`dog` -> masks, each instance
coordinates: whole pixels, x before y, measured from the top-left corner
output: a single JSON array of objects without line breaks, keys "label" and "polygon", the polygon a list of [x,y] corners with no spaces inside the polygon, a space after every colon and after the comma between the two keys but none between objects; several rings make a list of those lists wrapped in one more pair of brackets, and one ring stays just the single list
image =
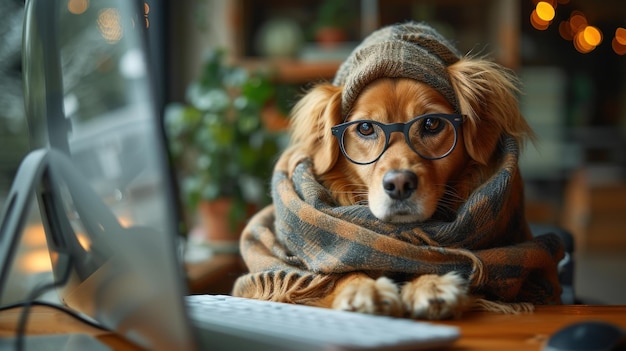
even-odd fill
[{"label": "dog", "polygon": [[244,231],[239,249],[250,272],[238,279],[232,291],[236,296],[310,305],[357,312],[435,320],[460,317],[469,308],[511,313],[532,311],[533,304],[552,304],[561,302],[557,265],[564,252],[557,236],[532,237],[523,212],[523,184],[517,163],[519,150],[534,134],[518,108],[519,83],[512,71],[482,56],[460,55],[452,45],[429,25],[410,22],[385,27],[369,35],[342,63],[332,81],[319,82],[306,91],[293,108],[290,121],[290,143],[277,162],[272,183],[273,203],[254,216]]},{"label": "dog", "polygon": [[[291,120],[291,144],[286,152],[312,155],[315,174],[340,206],[367,205],[373,215],[383,222],[400,223],[429,221],[441,214],[456,210],[470,194],[493,174],[498,162],[500,137],[504,132],[522,144],[534,134],[517,107],[518,82],[511,71],[485,58],[464,56],[445,68],[458,103],[455,107],[439,91],[423,81],[402,77],[379,77],[362,87],[348,112],[341,107],[346,86],[327,82],[319,83],[309,90],[294,107]],[[396,316],[406,316],[435,320],[458,317],[478,300],[468,295],[468,282],[455,272],[439,275],[422,275],[400,286],[387,277],[372,277],[357,272],[346,274],[318,305],[335,309]],[[443,155],[420,155],[399,127],[387,134],[387,145],[369,144],[371,140],[386,137],[376,123],[395,126],[413,121],[419,116],[419,127],[412,127],[411,132],[436,141],[425,141],[419,148],[435,147],[438,132],[450,139],[456,132],[456,142],[445,141]],[[444,116],[456,116],[457,131]],[[343,124],[351,124],[340,132],[336,129]]]}]

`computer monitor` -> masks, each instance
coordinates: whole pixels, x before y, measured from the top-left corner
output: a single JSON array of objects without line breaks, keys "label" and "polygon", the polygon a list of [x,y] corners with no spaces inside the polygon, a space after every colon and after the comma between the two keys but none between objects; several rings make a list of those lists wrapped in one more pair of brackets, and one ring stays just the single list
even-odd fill
[{"label": "computer monitor", "polygon": [[[143,1],[125,0],[74,1],[64,0],[27,0],[25,9],[23,59],[25,104],[33,151],[22,164],[8,198],[1,229],[0,250],[7,262],[12,258],[28,200],[35,194],[39,206],[56,279],[64,282],[59,291],[60,299],[70,308],[94,318],[101,324],[150,349],[193,349],[191,329],[185,316],[183,298],[186,293],[180,257],[176,253],[178,220],[164,137],[147,50]],[[4,282],[7,269],[6,261],[0,273],[0,282]]]}]

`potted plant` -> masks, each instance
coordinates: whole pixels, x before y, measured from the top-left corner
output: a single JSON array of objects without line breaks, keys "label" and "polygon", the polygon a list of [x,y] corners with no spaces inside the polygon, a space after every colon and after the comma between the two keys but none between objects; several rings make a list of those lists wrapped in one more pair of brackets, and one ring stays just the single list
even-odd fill
[{"label": "potted plant", "polygon": [[[255,208],[259,208],[269,202],[269,185],[274,162],[280,148],[282,135],[265,127],[262,117],[273,97],[275,89],[267,75],[259,71],[251,72],[241,67],[226,64],[224,50],[211,50],[206,57],[199,77],[190,84],[186,93],[186,103],[174,103],[167,106],[165,116],[165,128],[187,215],[187,224],[196,210],[223,211],[207,221],[210,229],[205,229],[206,235],[224,234],[231,235],[231,239],[238,239],[232,233],[240,232],[243,223]],[[225,228],[220,227],[219,219],[227,219]]]},{"label": "potted plant", "polygon": [[329,48],[333,48],[339,44],[348,40],[348,35],[346,26],[351,22],[350,15],[354,9],[354,3],[348,1],[326,0],[319,5],[317,13],[316,19],[313,25],[313,34],[315,41],[319,43],[322,47]]}]

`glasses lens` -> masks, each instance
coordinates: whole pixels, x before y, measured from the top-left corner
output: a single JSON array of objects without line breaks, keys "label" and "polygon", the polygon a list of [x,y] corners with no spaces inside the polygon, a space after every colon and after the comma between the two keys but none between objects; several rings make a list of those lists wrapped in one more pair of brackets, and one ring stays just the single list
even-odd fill
[{"label": "glasses lens", "polygon": [[416,120],[411,126],[408,132],[408,136],[415,151],[423,157],[433,159],[443,157],[454,147],[456,138],[456,132],[452,123],[447,119],[434,116],[425,116]]},{"label": "glasses lens", "polygon": [[348,157],[355,162],[362,163],[367,163],[372,161],[379,157],[383,151],[385,146],[385,136],[383,130],[376,124],[366,121],[363,121],[349,125],[345,130],[342,139],[344,151]]}]

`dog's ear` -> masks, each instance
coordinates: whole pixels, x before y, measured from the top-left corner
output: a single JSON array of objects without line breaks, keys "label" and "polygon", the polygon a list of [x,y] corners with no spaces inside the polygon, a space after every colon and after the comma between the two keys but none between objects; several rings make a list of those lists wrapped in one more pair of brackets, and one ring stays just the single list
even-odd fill
[{"label": "dog's ear", "polygon": [[313,158],[315,174],[322,175],[333,167],[339,155],[339,147],[336,139],[331,132],[331,127],[342,122],[341,103],[341,88],[328,83],[321,83],[306,93],[293,109],[290,128],[291,133],[290,150],[293,154],[305,155]]},{"label": "dog's ear", "polygon": [[448,69],[454,89],[458,98],[461,111],[466,117],[462,128],[466,149],[471,158],[485,166],[495,154],[496,148],[503,132],[508,134],[515,138],[522,147],[527,137],[532,138],[533,134],[531,129],[521,114],[518,104],[519,82],[512,72],[497,63],[485,59],[465,57],[448,67]]}]

